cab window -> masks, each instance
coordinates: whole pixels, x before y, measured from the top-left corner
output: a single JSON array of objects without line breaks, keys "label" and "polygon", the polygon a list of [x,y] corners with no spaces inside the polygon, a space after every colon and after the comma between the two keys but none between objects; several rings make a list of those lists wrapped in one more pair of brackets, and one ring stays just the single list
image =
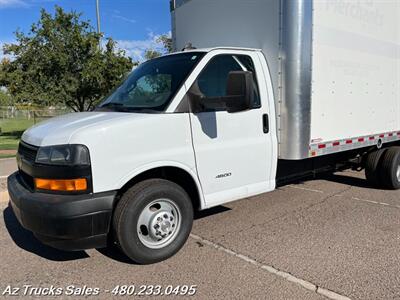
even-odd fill
[{"label": "cab window", "polygon": [[[254,92],[254,100],[252,109],[261,107],[259,92],[254,65],[252,60],[249,56],[241,55],[220,55],[213,58],[201,73],[191,89],[192,91],[205,97],[205,101],[221,97],[227,97],[227,85],[229,73],[236,71],[247,71],[252,73]],[[222,101],[219,107],[214,105],[214,107],[205,109],[204,111],[222,111],[226,109]]]}]

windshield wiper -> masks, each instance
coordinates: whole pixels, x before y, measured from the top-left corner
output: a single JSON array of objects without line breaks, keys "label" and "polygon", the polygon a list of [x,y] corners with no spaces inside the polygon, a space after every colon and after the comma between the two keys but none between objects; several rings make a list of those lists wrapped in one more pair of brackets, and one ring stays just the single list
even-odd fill
[{"label": "windshield wiper", "polygon": [[122,103],[108,102],[110,103],[106,103],[101,106],[100,107],[100,108],[107,107],[119,107],[124,105]]},{"label": "windshield wiper", "polygon": [[122,103],[109,102],[97,107],[97,109],[115,109],[116,111],[120,111],[125,112],[130,110],[124,106]]},{"label": "windshield wiper", "polygon": [[106,110],[114,110],[120,112],[127,112],[146,113],[160,113],[160,111],[155,109],[143,107],[135,107],[125,106],[121,103],[110,102],[97,107],[96,109],[97,111],[105,109]]},{"label": "windshield wiper", "polygon": [[149,108],[133,108],[129,111],[133,112],[142,113],[161,113],[161,111]]}]

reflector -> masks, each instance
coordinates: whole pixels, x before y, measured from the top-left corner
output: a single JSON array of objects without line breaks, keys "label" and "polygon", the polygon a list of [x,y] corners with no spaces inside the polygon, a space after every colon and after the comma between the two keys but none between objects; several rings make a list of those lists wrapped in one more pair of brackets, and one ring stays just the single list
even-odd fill
[{"label": "reflector", "polygon": [[83,191],[87,189],[87,180],[83,178],[75,179],[47,179],[35,178],[35,187],[38,189],[46,190],[59,191]]}]

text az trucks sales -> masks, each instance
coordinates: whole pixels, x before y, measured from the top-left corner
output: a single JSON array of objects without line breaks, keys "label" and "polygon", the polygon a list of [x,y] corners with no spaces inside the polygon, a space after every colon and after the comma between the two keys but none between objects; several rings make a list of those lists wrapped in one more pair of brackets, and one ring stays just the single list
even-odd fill
[{"label": "text az trucks sales", "polygon": [[1,295],[4,296],[59,296],[63,295],[70,296],[95,296],[100,294],[100,288],[90,288],[86,286],[79,287],[72,285],[70,285],[64,288],[60,287],[56,287],[52,285],[48,287],[34,287],[36,286],[26,284],[21,287],[14,287],[10,285],[4,288]]}]

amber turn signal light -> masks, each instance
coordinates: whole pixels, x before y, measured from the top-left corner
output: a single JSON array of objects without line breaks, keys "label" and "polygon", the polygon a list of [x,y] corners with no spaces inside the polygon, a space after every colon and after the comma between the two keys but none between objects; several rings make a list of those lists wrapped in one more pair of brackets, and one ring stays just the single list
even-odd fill
[{"label": "amber turn signal light", "polygon": [[82,191],[87,190],[87,180],[83,178],[75,179],[45,179],[35,178],[35,185],[37,189],[56,191]]}]

